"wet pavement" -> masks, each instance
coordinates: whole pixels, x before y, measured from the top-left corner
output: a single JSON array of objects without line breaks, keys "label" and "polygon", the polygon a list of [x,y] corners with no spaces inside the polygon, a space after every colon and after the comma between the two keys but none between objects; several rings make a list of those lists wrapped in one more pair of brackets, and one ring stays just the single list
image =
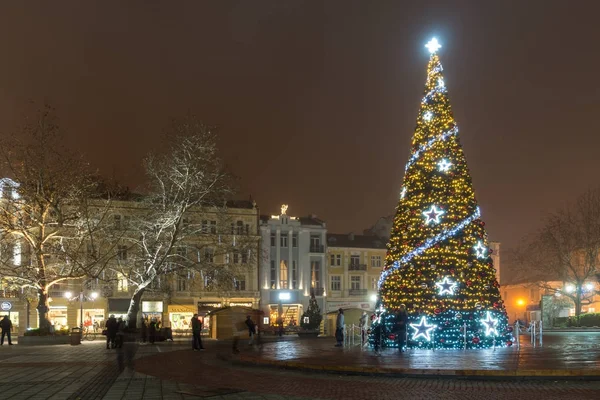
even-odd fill
[{"label": "wet pavement", "polygon": [[[358,349],[340,349],[331,347],[331,339],[318,339],[319,347],[310,341],[290,340],[267,343],[260,349],[244,346],[240,355],[232,355],[229,342],[205,341],[205,352],[192,352],[188,342],[163,343],[142,346],[134,344],[127,345],[123,351],[106,350],[102,342],[87,342],[79,346],[41,346],[37,347],[13,346],[0,348],[0,392],[3,398],[18,399],[199,399],[204,398],[228,400],[241,399],[372,399],[382,400],[408,397],[415,399],[513,399],[517,396],[534,396],[546,399],[600,399],[600,381],[519,379],[489,380],[476,379],[418,378],[379,376],[353,376],[342,373],[302,372],[269,367],[240,365],[243,358],[262,357],[280,360],[320,360],[324,363],[341,364],[356,356],[362,360],[373,356],[370,351],[362,352]],[[551,353],[567,359],[557,361],[562,365],[582,365],[586,368],[593,368],[590,363],[598,356],[598,334],[593,338],[570,335],[553,342],[551,338],[543,344]],[[377,362],[395,365],[409,358],[427,358],[430,364],[468,357],[460,351],[439,351],[421,354],[411,353],[404,355],[385,354]],[[477,351],[468,351],[470,357],[494,368],[505,363],[504,358],[515,356],[504,350],[485,356]],[[414,360],[412,365],[426,365],[428,362]],[[545,355],[547,364],[553,361]],[[535,352],[537,358],[543,353]]]}]

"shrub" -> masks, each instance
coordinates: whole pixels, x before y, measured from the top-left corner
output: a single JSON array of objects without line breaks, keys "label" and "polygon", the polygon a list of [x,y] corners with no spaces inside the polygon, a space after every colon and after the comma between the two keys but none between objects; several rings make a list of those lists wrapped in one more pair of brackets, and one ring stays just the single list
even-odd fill
[{"label": "shrub", "polygon": [[70,333],[69,332],[68,328],[64,328],[57,330],[55,330],[53,334],[47,329],[41,329],[38,328],[34,329],[29,329],[25,331],[24,336],[48,336],[63,335],[67,335]]}]

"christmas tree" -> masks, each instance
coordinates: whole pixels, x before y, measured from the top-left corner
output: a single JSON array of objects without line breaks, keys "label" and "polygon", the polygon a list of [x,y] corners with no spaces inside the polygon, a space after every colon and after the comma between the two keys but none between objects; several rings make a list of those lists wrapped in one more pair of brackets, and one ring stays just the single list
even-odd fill
[{"label": "christmas tree", "polygon": [[316,299],[313,292],[311,296],[307,310],[303,313],[301,323],[301,327],[308,330],[314,330],[319,328],[322,320],[321,312]]},{"label": "christmas tree", "polygon": [[[401,303],[406,305],[409,318],[407,333],[407,347],[412,348],[463,348],[466,339],[466,348],[484,348],[492,346],[510,346],[513,340],[491,258],[486,234],[464,154],[458,138],[458,129],[452,113],[438,53],[440,46],[435,38],[426,45],[431,53],[428,65],[425,92],[422,100],[412,144],[411,154],[405,168],[405,174],[388,247],[385,267],[379,281],[379,299],[380,321],[389,333],[393,328],[395,311]],[[388,345],[394,345],[388,338]]]}]

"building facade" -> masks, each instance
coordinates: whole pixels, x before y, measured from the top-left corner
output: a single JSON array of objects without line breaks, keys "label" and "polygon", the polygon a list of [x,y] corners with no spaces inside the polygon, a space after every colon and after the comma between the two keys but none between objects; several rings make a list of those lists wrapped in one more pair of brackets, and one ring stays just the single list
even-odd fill
[{"label": "building facade", "polygon": [[[185,217],[184,224],[198,225],[197,234],[189,236],[174,250],[179,253],[197,251],[199,254],[186,254],[190,258],[198,257],[216,269],[223,268],[235,269],[236,275],[231,285],[215,286],[214,278],[200,272],[189,272],[158,277],[143,295],[138,318],[154,319],[173,329],[190,330],[189,321],[194,313],[206,315],[215,310],[227,307],[242,307],[255,310],[259,307],[260,297],[258,275],[260,254],[259,231],[259,210],[255,203],[243,201],[229,204],[224,217],[217,212],[202,208],[192,209]],[[71,280],[52,285],[49,290],[49,309],[48,318],[55,329],[79,326],[82,321],[84,326],[103,326],[109,315],[113,314],[117,317],[126,317],[135,286],[124,274],[114,273],[115,269],[108,265],[99,279]],[[21,336],[27,328],[38,328],[37,300],[35,294],[19,289],[0,278],[0,315],[8,315],[13,323],[13,331]],[[139,203],[134,201],[114,201],[110,213],[113,232],[125,232],[136,212],[141,212]],[[126,246],[117,246],[117,255],[114,262],[119,264],[121,271],[134,259],[133,249]],[[209,318],[204,318],[204,330],[210,333]],[[226,243],[226,251],[218,251],[219,246]]]},{"label": "building facade", "polygon": [[386,253],[386,243],[377,236],[369,235],[359,235],[351,234],[327,234],[327,240],[328,284],[327,288],[328,292],[326,310],[329,331],[333,331],[336,313],[339,308],[344,309],[346,324],[358,324],[358,320],[364,310],[371,314],[374,310],[377,298],[377,283],[384,266]]},{"label": "building facade", "polygon": [[264,324],[273,326],[277,325],[277,320],[281,317],[285,328],[298,326],[301,317],[308,304],[311,295],[315,296],[320,307],[324,309],[327,292],[325,284],[327,275],[326,269],[326,224],[313,215],[306,217],[292,217],[287,214],[287,206],[283,205],[279,215],[261,216],[260,231],[262,247],[259,274],[261,309],[264,313]]}]

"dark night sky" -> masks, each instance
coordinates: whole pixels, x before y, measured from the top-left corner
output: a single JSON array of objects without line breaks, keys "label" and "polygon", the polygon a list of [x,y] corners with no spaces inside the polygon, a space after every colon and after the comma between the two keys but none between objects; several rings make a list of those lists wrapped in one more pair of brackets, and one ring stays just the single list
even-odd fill
[{"label": "dark night sky", "polygon": [[171,117],[185,115],[188,109],[221,131],[224,157],[242,180],[243,191],[253,195],[264,213],[275,213],[281,203],[289,203],[291,215],[316,214],[327,221],[331,232],[361,231],[395,208],[424,83],[428,54],[423,46],[434,34],[444,46],[440,52],[446,80],[478,198],[491,239],[511,245],[537,225],[544,214],[598,182],[600,134],[597,121],[600,90],[599,67],[600,3],[592,1],[436,1],[353,1],[215,1],[46,2],[3,2],[0,6],[0,132],[11,132],[21,119],[29,101],[53,104],[68,135],[69,144],[83,152],[105,175],[113,175],[133,187],[141,182],[140,158],[159,146],[161,132]]}]

